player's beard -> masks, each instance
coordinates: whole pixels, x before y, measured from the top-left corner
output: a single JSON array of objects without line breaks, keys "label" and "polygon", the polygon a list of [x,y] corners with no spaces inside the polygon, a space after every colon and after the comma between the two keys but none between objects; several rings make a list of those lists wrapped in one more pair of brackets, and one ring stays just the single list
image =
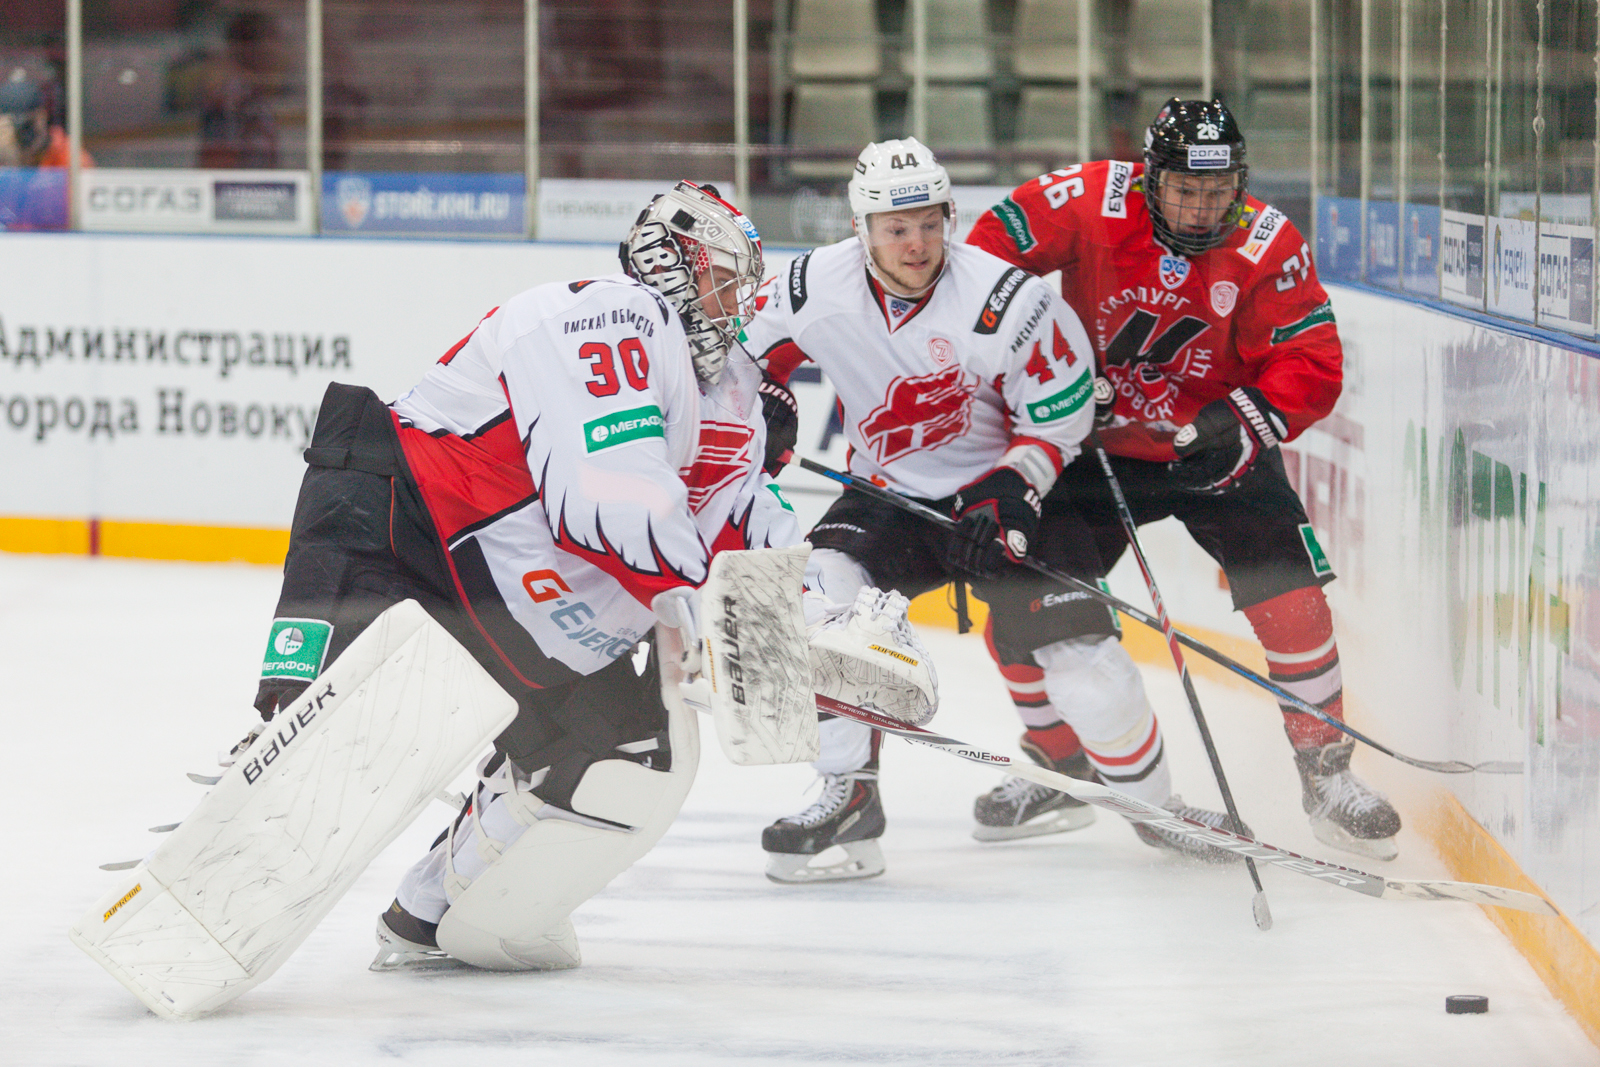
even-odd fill
[{"label": "player's beard", "polygon": [[926,295],[934,286],[942,275],[946,265],[946,251],[941,248],[937,266],[931,272],[926,283],[920,287],[907,283],[903,277],[882,263],[873,249],[869,247],[868,254],[874,275],[889,294],[903,299],[916,300]]}]

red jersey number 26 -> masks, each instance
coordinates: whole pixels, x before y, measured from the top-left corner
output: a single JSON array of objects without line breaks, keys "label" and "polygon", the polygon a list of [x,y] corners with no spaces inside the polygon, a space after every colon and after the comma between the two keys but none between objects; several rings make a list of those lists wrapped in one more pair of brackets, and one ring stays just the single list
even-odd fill
[{"label": "red jersey number 26", "polygon": [[591,380],[585,383],[589,392],[596,397],[615,396],[621,388],[617,365],[620,361],[623,376],[631,388],[637,391],[646,390],[649,362],[640,338],[628,338],[618,344],[615,355],[610,345],[602,342],[588,342],[579,349],[580,358],[590,362]]}]

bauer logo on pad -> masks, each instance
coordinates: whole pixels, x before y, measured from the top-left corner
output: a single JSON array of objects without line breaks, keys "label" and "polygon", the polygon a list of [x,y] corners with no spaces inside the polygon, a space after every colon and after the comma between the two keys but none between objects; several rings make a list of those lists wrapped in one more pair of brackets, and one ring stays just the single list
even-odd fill
[{"label": "bauer logo on pad", "polygon": [[320,620],[287,618],[274,620],[270,633],[261,678],[283,678],[308,681],[315,679],[320,673],[333,628],[329,623]]}]

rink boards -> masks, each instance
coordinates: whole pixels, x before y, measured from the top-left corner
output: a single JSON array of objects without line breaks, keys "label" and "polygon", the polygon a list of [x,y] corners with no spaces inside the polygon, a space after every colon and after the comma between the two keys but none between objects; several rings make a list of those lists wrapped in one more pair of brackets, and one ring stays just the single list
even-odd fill
[{"label": "rink boards", "polygon": [[[1351,287],[1329,287],[1346,347],[1346,388],[1336,411],[1287,450],[1287,466],[1340,580],[1331,586],[1352,703],[1365,725],[1395,747],[1427,757],[1521,763],[1524,774],[1441,777],[1376,771],[1414,817],[1433,818],[1436,839],[1483,881],[1524,875],[1550,894],[1571,921],[1509,932],[1533,959],[1580,983],[1578,1003],[1600,1004],[1594,949],[1600,930],[1600,675],[1589,593],[1599,571],[1594,478],[1600,443],[1600,363],[1571,343]],[[387,398],[403,391],[495,305],[531,285],[615,271],[611,246],[362,240],[8,234],[0,268],[0,458],[9,474],[0,490],[0,549],[278,562],[317,404],[328,381],[362,382]],[[801,451],[840,466],[844,440],[826,429],[832,394],[824,382],[801,382]],[[1205,626],[1244,635],[1205,564],[1162,582],[1182,613],[1188,584]],[[783,480],[804,515],[820,509],[819,482],[791,470]],[[781,269],[793,253],[771,252],[768,270]]]}]

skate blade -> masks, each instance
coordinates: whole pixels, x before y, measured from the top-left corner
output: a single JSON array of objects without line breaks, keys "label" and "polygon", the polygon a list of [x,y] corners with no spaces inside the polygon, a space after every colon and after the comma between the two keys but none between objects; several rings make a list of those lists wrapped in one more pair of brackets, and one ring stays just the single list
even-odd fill
[{"label": "skate blade", "polygon": [[419,970],[433,970],[467,966],[437,948],[410,942],[391,931],[380,915],[376,933],[378,952],[369,967],[370,971]]},{"label": "skate blade", "polygon": [[377,972],[398,971],[420,972],[466,968],[468,965],[438,950],[411,950],[381,946],[368,970]]},{"label": "skate blade", "polygon": [[1398,855],[1398,846],[1394,837],[1374,839],[1364,839],[1355,837],[1332,821],[1324,819],[1312,821],[1311,825],[1315,836],[1320,842],[1334,848],[1367,858],[1382,861],[1394,860]]},{"label": "skate blade", "polygon": [[796,884],[863,879],[881,875],[887,869],[876,838],[842,844],[838,847],[846,853],[843,859],[812,864],[831,853],[832,849],[816,855],[777,853],[768,853],[767,877],[774,882],[785,884]]},{"label": "skate blade", "polygon": [[1081,829],[1093,823],[1095,818],[1094,809],[1088,805],[1059,808],[1019,825],[1009,826],[992,826],[980,824],[975,827],[972,834],[974,839],[987,842],[1019,839]]}]

